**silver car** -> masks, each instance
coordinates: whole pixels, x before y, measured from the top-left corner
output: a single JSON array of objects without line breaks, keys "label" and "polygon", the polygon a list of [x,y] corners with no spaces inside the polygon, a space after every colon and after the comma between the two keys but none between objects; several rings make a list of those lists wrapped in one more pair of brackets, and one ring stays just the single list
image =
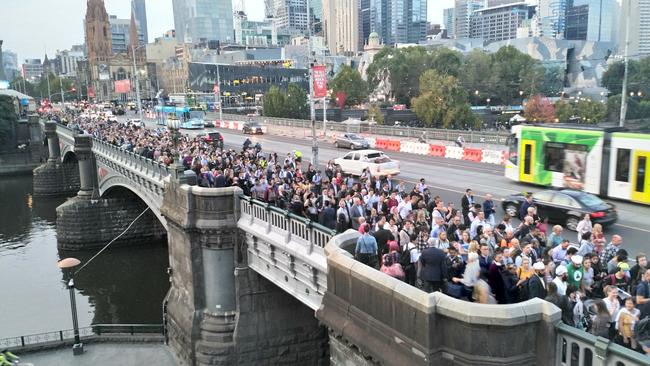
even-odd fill
[{"label": "silver car", "polygon": [[335,145],[338,148],[344,147],[349,148],[353,150],[358,149],[367,149],[370,147],[368,141],[361,136],[356,134],[350,133],[346,133],[336,138]]}]

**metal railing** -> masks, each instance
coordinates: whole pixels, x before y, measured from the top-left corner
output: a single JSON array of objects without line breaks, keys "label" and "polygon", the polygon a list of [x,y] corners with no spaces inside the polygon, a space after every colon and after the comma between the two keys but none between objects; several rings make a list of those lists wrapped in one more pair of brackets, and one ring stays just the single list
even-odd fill
[{"label": "metal railing", "polygon": [[147,175],[157,177],[161,179],[169,175],[169,167],[164,164],[126,150],[120,147],[93,137],[93,150],[104,154],[129,166],[135,167]]},{"label": "metal railing", "polygon": [[309,246],[309,253],[312,253],[314,247],[323,248],[337,232],[310,220],[281,209],[267,203],[253,199],[250,196],[240,195],[241,212],[242,216],[249,218],[251,224],[256,223],[266,226],[267,233],[272,231],[279,234],[285,238],[285,242],[287,243],[293,240]]},{"label": "metal railing", "polygon": [[[82,338],[104,335],[129,335],[150,334],[163,335],[163,324],[97,324],[86,327],[79,328],[79,333]],[[69,341],[74,340],[74,331],[70,329],[55,331],[0,339],[0,348],[18,349],[30,346],[37,346],[41,345],[63,343]]]},{"label": "metal railing", "polygon": [[601,337],[597,337],[591,334],[570,326],[560,322],[556,327],[557,333],[556,344],[557,350],[556,354],[557,356],[556,365],[585,366],[644,366],[650,364],[650,357],[639,353],[621,346]]},{"label": "metal railing", "polygon": [[[329,122],[326,129],[331,132],[348,133],[356,133],[394,137],[407,138],[420,138],[424,135],[426,139],[432,140],[455,141],[459,135],[463,137],[466,143],[481,143],[501,145],[506,145],[506,141],[510,133],[505,132],[481,131],[473,131],[449,129],[419,128],[401,126],[357,125],[345,124],[337,122]],[[245,116],[233,114],[223,114],[224,120],[245,121],[253,121],[269,125],[284,126],[291,128],[300,128],[307,129],[311,128],[311,122],[308,120],[281,118],[260,116]],[[322,121],[316,121],[316,129],[320,131],[322,128]],[[210,118],[219,118],[209,114]]]}]

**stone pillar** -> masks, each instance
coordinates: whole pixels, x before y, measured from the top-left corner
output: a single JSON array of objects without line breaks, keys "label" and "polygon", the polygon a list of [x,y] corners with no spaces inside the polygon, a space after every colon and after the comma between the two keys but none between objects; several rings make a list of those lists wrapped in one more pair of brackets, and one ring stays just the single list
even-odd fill
[{"label": "stone pillar", "polygon": [[[33,191],[35,196],[67,196],[75,194],[79,189],[79,168],[75,159],[65,163],[61,163],[61,152],[57,130],[57,123],[49,121],[45,123],[44,130],[48,143],[49,158],[46,163],[33,170]],[[32,131],[32,136],[38,132]],[[30,124],[32,120],[30,116]]]},{"label": "stone pillar", "polygon": [[78,193],[78,197],[91,198],[95,189],[94,184],[95,180],[94,175],[96,171],[94,162],[92,150],[92,137],[89,135],[77,135],[74,137],[75,141],[75,153],[78,159],[80,179],[80,189]]},{"label": "stone pillar", "polygon": [[35,114],[32,114],[28,116],[29,133],[30,145],[42,145],[42,134],[40,125],[39,120],[39,116]]},{"label": "stone pillar", "polygon": [[48,162],[54,162],[59,163],[61,158],[61,154],[58,136],[56,132],[56,123],[48,120],[45,124],[44,130],[46,137],[48,141],[48,151],[49,153]]}]

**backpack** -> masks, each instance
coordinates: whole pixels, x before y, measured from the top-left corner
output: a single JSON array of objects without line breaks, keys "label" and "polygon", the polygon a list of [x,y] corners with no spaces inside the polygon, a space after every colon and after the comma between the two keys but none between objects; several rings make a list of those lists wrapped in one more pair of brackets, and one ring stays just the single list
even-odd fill
[{"label": "backpack", "polygon": [[401,256],[400,254],[399,262],[403,269],[406,270],[408,266],[412,266],[411,259],[411,251],[417,248],[415,247],[409,249],[408,247],[410,243],[406,243],[406,250],[403,250]]}]

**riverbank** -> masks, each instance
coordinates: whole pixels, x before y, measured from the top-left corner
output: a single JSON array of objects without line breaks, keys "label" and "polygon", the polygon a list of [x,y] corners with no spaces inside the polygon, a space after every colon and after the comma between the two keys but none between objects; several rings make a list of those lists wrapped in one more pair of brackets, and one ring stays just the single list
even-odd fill
[{"label": "riverbank", "polygon": [[44,156],[45,149],[41,146],[34,146],[30,147],[26,147],[23,149],[18,149],[0,152],[0,176],[23,175],[31,175],[34,169],[43,163],[46,159]]}]

